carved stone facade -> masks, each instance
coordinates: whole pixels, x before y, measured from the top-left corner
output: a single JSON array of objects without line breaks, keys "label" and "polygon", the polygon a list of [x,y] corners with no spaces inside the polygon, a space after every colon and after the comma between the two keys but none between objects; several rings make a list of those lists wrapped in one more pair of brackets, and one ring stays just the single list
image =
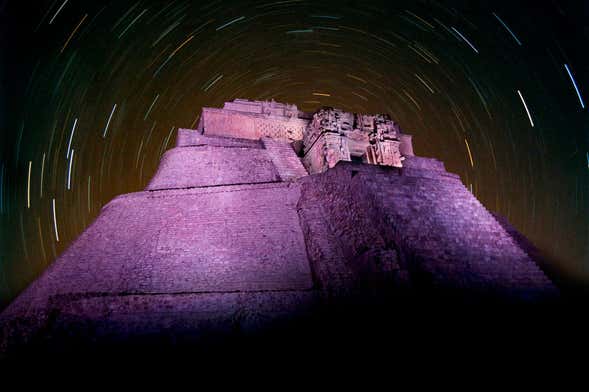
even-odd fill
[{"label": "carved stone facade", "polygon": [[[325,107],[315,113],[312,120],[307,127],[303,140],[304,152],[303,162],[310,173],[319,173],[333,167],[340,161],[348,161],[355,160],[376,165],[402,167],[402,162],[405,158],[401,152],[400,147],[402,143],[412,143],[410,138],[401,138],[401,131],[398,125],[391,120],[389,116],[384,114],[372,115],[355,114],[336,109]],[[412,156],[412,147],[406,147],[405,150]]]},{"label": "carved stone facade", "polygon": [[328,107],[321,108],[312,115],[298,110],[297,106],[273,101],[252,101],[240,99],[225,103],[222,109],[204,108],[198,129],[202,134],[252,139],[269,138],[295,143],[302,156],[302,160],[309,173],[319,173],[333,167],[340,161],[359,161],[370,164],[386,166],[402,167],[402,162],[406,156],[413,156],[411,136],[402,133],[400,127],[385,114],[369,115],[352,113]]},{"label": "carved stone facade", "polygon": [[237,99],[231,102],[225,102],[223,109],[213,108],[204,108],[197,130],[208,135],[252,139],[256,140],[265,137],[291,142],[302,140],[305,129],[308,123],[308,115],[298,110],[296,105],[285,104],[272,101],[253,101]]}]

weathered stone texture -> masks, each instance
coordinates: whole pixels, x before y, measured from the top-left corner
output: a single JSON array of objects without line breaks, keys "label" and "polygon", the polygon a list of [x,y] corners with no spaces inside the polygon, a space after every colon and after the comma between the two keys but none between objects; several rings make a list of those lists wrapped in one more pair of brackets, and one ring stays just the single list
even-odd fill
[{"label": "weathered stone texture", "polygon": [[177,147],[169,150],[164,154],[158,170],[146,189],[155,190],[238,184],[266,183],[291,180],[308,175],[305,169],[293,148],[288,142],[266,138],[255,140],[205,136],[193,131],[180,130],[178,136]]},{"label": "weathered stone texture", "polygon": [[[279,174],[267,153],[263,149],[236,147],[217,147],[204,145],[193,147],[180,147],[169,150],[164,155],[157,172],[146,189],[153,190],[237,184],[274,182],[281,180]],[[244,171],[244,164],[248,166]]]},{"label": "weathered stone texture", "polygon": [[[64,298],[62,303],[55,301],[56,305],[60,304],[60,310],[53,319],[46,333],[54,339],[64,342],[86,345],[121,343],[156,343],[170,345],[193,343],[206,344],[214,343],[213,339],[224,339],[237,336],[246,336],[260,333],[260,329],[270,329],[277,324],[287,322],[297,316],[303,317],[312,310],[315,300],[313,291],[292,291],[245,292],[189,293],[148,295],[135,294],[123,295],[106,295],[75,298]],[[92,343],[87,337],[92,336]]]},{"label": "weathered stone texture", "polygon": [[[2,321],[31,324],[34,331],[45,328],[54,328],[55,317],[50,320],[48,315],[69,313],[70,302],[94,303],[90,299],[97,297],[109,303],[107,320],[129,319],[130,326],[119,325],[123,333],[133,333],[133,317],[145,317],[140,308],[135,315],[126,315],[128,295],[134,295],[139,304],[149,304],[152,309],[159,301],[154,297],[166,294],[202,293],[192,299],[215,302],[205,294],[240,292],[251,292],[266,298],[266,292],[306,292],[312,289],[312,278],[295,206],[299,196],[299,186],[283,183],[271,185],[247,185],[136,193],[117,198],[105,206],[100,216],[59,259],[2,314]],[[166,308],[155,312],[145,324],[159,323],[160,313],[176,314],[179,321],[192,316],[184,313],[184,302],[169,300]],[[87,307],[82,318],[99,321],[107,310],[94,313],[93,307]],[[232,305],[230,314],[222,315],[228,320],[237,308]],[[267,317],[272,317],[272,311],[268,309]],[[224,313],[221,307],[215,312]]]},{"label": "weathered stone texture", "polygon": [[[120,196],[106,205],[94,223],[34,282],[0,315],[0,351],[29,342],[53,345],[152,339],[163,342],[199,342],[214,335],[223,337],[263,330],[275,323],[321,313],[356,295],[370,293],[369,298],[401,298],[408,293],[436,298],[442,293],[467,303],[490,299],[507,303],[537,303],[558,298],[559,292],[534,261],[533,247],[506,222],[494,216],[464,187],[457,175],[446,172],[442,161],[413,156],[410,143],[405,146],[402,167],[368,165],[339,159],[327,160],[329,170],[309,176],[288,137],[264,137],[254,128],[240,128],[241,117],[230,117],[229,128],[214,128],[209,112],[201,123],[205,133],[179,129],[176,147],[165,153],[158,171],[145,191]],[[228,107],[244,116],[279,116],[308,121],[295,107],[257,104],[241,100]],[[387,126],[390,136],[398,132],[390,120],[361,115],[356,125],[364,130]],[[356,153],[366,141],[350,130],[350,139],[335,133],[319,139],[328,144],[331,137],[348,144],[345,151]]]},{"label": "weathered stone texture", "polygon": [[[513,238],[455,177],[441,170],[438,161],[423,161],[409,169],[392,169],[342,162],[333,169],[321,175],[308,177],[304,180],[298,208],[315,272],[322,284],[332,286],[339,284],[349,288],[351,280],[368,279],[366,273],[378,271],[383,280],[388,273],[391,284],[411,287],[415,290],[448,290],[462,292],[465,297],[476,295],[497,299],[501,298],[516,301],[536,301],[557,296],[557,290],[531,258],[521,250]],[[369,258],[374,262],[368,266],[363,254],[380,255]],[[416,169],[430,167],[436,170]]]},{"label": "weathered stone texture", "polygon": [[387,215],[388,220],[398,234],[398,244],[414,271],[417,283],[433,288],[437,287],[468,292],[491,297],[527,301],[534,301],[557,296],[558,291],[537,265],[519,246],[516,241],[463,185],[458,178],[441,171],[412,169],[408,174],[404,167],[402,175],[381,174],[358,176],[359,180],[365,177],[364,187],[371,190],[382,213]]},{"label": "weathered stone texture", "polygon": [[403,156],[400,145],[407,156],[413,156],[410,136],[402,134],[399,126],[386,115],[368,115],[345,112],[338,109],[324,107],[313,114],[312,118],[305,131],[303,139],[304,151],[303,161],[310,174],[323,172],[333,167],[340,161],[348,161],[355,160],[370,164],[387,166],[402,167]]},{"label": "weathered stone texture", "polygon": [[297,179],[308,175],[307,171],[300,160],[294,152],[293,147],[289,144],[266,137],[261,139],[268,155],[278,172],[281,179],[285,181]]},{"label": "weathered stone texture", "polygon": [[177,129],[176,147],[202,146],[221,147],[231,147],[254,148],[259,149],[264,147],[259,139],[254,140],[241,138],[234,138],[219,136],[204,135],[191,129]]},{"label": "weathered stone texture", "polygon": [[303,182],[298,209],[314,271],[319,284],[336,295],[351,288],[373,287],[377,284],[384,284],[392,287],[405,288],[407,281],[407,268],[400,256],[393,227],[381,212],[381,207],[360,180],[351,178],[351,171],[341,168],[347,164],[340,163],[328,174],[308,177]]},{"label": "weathered stone texture", "polygon": [[229,111],[221,109],[207,108],[203,108],[203,114],[202,131],[207,135],[214,135],[239,138],[252,139],[258,139],[262,137],[270,137],[281,140],[288,141],[301,140],[305,129],[309,121],[295,117],[287,118],[265,114],[246,113],[235,111]]}]

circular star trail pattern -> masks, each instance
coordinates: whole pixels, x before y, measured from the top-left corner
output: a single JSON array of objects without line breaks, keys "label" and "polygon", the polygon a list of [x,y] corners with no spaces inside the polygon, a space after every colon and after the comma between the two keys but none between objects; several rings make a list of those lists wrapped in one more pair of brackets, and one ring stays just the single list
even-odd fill
[{"label": "circular star trail pattern", "polygon": [[296,104],[303,110],[312,111],[324,105],[362,113],[389,113],[413,139],[417,155],[441,159],[489,210],[502,214],[546,253],[554,265],[577,279],[587,276],[589,141],[584,97],[589,99],[589,63],[586,53],[588,37],[586,5],[553,1],[483,3],[464,1],[303,1],[92,1],[56,0],[26,3],[11,0],[0,3],[1,86],[0,95],[0,304],[6,304],[57,257],[95,218],[103,205],[117,195],[142,190],[154,173],[165,150],[173,146],[176,128],[195,128],[203,106],[217,107],[234,98],[267,99]]}]

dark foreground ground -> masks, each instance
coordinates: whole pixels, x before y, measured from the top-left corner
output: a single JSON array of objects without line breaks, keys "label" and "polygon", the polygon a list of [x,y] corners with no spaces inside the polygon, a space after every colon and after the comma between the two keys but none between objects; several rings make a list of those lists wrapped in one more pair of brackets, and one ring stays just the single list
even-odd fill
[{"label": "dark foreground ground", "polygon": [[392,299],[342,301],[336,305],[318,307],[312,312],[296,318],[284,319],[246,331],[235,329],[196,331],[179,327],[167,331],[131,334],[121,338],[94,336],[90,328],[77,328],[74,322],[69,328],[51,332],[24,345],[13,347],[2,355],[2,362],[7,363],[50,366],[86,366],[91,363],[132,365],[153,364],[171,365],[176,363],[246,367],[267,363],[276,366],[282,361],[303,360],[312,368],[327,366],[336,362],[367,364],[371,361],[414,361],[439,363],[443,367],[445,361],[455,357],[467,362],[499,355],[504,363],[523,361],[552,361],[560,357],[550,353],[577,353],[585,355],[589,333],[586,296],[566,297],[557,303],[517,305],[487,301],[482,302],[458,301],[440,294],[437,298],[396,297]]}]

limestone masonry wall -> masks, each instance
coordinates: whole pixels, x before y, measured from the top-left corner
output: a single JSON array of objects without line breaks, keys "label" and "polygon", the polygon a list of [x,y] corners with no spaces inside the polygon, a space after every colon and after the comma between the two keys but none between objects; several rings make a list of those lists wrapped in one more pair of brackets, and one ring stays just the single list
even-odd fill
[{"label": "limestone masonry wall", "polygon": [[236,111],[229,111],[221,109],[207,108],[203,108],[203,129],[198,129],[208,135],[215,135],[228,137],[252,139],[258,139],[265,136],[287,141],[301,140],[308,121],[296,117],[288,118],[252,113],[244,113]]},{"label": "limestone masonry wall", "polygon": [[556,298],[558,291],[533,260],[522,250],[511,236],[461,182],[459,178],[440,171],[434,176],[435,171],[409,172],[404,167],[402,175],[380,175],[377,182],[369,176],[364,176],[364,185],[372,191],[382,210],[401,238],[399,245],[410,261],[417,283],[430,287],[437,287],[463,291],[495,298],[510,298],[525,301],[535,301],[545,298]]},{"label": "limestone masonry wall", "polygon": [[[3,312],[0,325],[10,320],[18,325],[24,336],[34,335],[39,329],[58,328],[55,316],[49,321],[50,314],[68,317],[77,314],[88,322],[108,324],[108,320],[119,320],[110,329],[120,328],[120,333],[132,332],[135,324],[156,325],[175,314],[179,324],[184,319],[205,322],[207,317],[223,317],[226,321],[234,318],[233,312],[251,305],[234,302],[247,297],[249,302],[261,302],[268,309],[275,300],[276,311],[280,313],[284,298],[306,297],[313,284],[302,233],[295,208],[299,195],[299,185],[284,184],[229,186],[135,193],[116,198],[105,206],[100,216],[54,264]],[[181,295],[176,302],[172,297],[163,297],[167,307],[147,316],[145,308],[155,307],[159,300],[152,296]],[[260,293],[258,299],[255,294],[237,296],[214,294],[233,292]],[[190,298],[200,300],[202,304],[187,304]],[[129,304],[130,295],[134,296],[135,311]],[[33,327],[24,334],[23,323]],[[228,303],[214,302],[220,299],[227,299]]]},{"label": "limestone masonry wall", "polygon": [[165,153],[156,174],[145,189],[150,190],[238,184],[272,182],[280,181],[279,174],[265,150],[256,148],[229,147],[199,146],[197,147],[180,147],[169,150]]},{"label": "limestone masonry wall", "polygon": [[255,140],[239,138],[234,138],[219,136],[204,135],[194,130],[188,129],[178,129],[176,140],[176,147],[201,146],[205,145],[215,147],[232,147],[255,148],[263,148],[262,142],[258,139]]},{"label": "limestone masonry wall", "polygon": [[291,145],[281,141],[277,141],[270,138],[262,138],[262,142],[266,150],[269,157],[272,161],[282,180],[294,180],[308,175],[307,171],[299,158],[295,153]]},{"label": "limestone masonry wall", "polygon": [[297,179],[308,174],[291,145],[287,142],[268,138],[257,140],[241,139],[202,135],[195,131],[179,130],[176,147],[167,151],[163,156],[158,170],[146,189],[153,190],[255,183],[263,183]]},{"label": "limestone masonry wall", "polygon": [[89,344],[90,340],[113,342],[152,336],[168,341],[179,339],[198,342],[208,331],[223,334],[267,328],[273,321],[323,311],[346,295],[359,291],[384,289],[398,293],[450,293],[467,302],[483,298],[512,302],[534,303],[557,298],[560,293],[537,265],[524,241],[506,222],[499,222],[463,185],[457,175],[446,172],[441,161],[407,155],[402,168],[371,165],[342,161],[323,173],[309,175],[288,140],[233,138],[179,129],[176,146],[164,154],[159,169],[145,191],[119,196],[106,205],[94,223],[0,315],[0,351],[27,342],[71,341],[72,336]]},{"label": "limestone masonry wall", "polygon": [[375,201],[370,192],[358,178],[353,178],[351,170],[341,169],[345,164],[340,164],[326,174],[307,177],[302,181],[301,194],[298,205],[298,211],[315,277],[319,285],[333,296],[345,294],[347,290],[386,285],[390,287],[402,288],[406,286],[407,277],[407,267],[399,254],[397,235]]}]

